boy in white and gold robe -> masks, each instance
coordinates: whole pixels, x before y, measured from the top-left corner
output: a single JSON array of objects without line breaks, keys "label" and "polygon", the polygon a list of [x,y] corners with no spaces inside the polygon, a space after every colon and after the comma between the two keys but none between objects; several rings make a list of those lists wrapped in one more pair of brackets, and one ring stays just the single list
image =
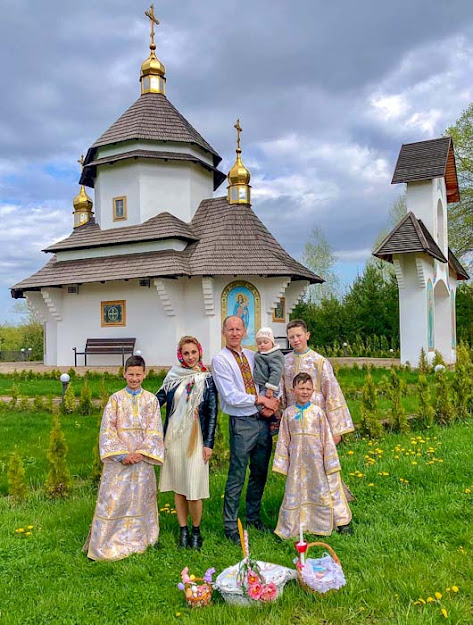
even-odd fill
[{"label": "boy in white and gold robe", "polygon": [[159,526],[157,504],[156,481],[154,465],[162,465],[164,454],[162,423],[159,405],[155,395],[141,388],[141,384],[146,374],[144,360],[139,356],[132,356],[127,360],[124,375],[127,382],[127,387],[111,396],[104,410],[99,439],[100,456],[103,463],[103,467],[97,502],[89,536],[84,547],[88,557],[93,560],[120,560],[134,553],[143,553],[148,546],[158,542]]},{"label": "boy in white and gold robe", "polygon": [[275,533],[282,538],[287,539],[299,536],[300,526],[306,532],[318,535],[329,536],[335,529],[348,527],[352,517],[342,484],[340,473],[341,469],[336,447],[328,422],[323,411],[310,401],[313,390],[313,381],[308,373],[300,373],[294,379],[294,391],[296,402],[285,410],[281,422],[272,470],[287,476],[284,496]]}]

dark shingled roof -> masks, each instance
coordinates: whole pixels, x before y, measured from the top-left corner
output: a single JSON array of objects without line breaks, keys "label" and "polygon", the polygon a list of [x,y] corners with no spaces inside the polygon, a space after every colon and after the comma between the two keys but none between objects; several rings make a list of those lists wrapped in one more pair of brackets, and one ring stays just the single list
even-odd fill
[{"label": "dark shingled roof", "polygon": [[190,257],[190,268],[193,275],[264,275],[268,276],[289,275],[294,278],[307,280],[311,283],[319,283],[325,281],[292,258],[281,246],[262,223],[249,205],[229,205],[226,196],[202,201],[191,223],[192,230],[200,240],[191,246]]},{"label": "dark shingled roof", "polygon": [[99,226],[94,219],[83,225],[73,230],[70,236],[44,249],[45,252],[55,252],[83,248],[89,248],[113,245],[173,238],[181,239],[190,242],[198,240],[189,225],[168,212],[163,212],[138,225],[130,226],[122,226],[105,230],[101,230]]},{"label": "dark shingled roof", "polygon": [[393,175],[392,184],[428,180],[439,177],[445,177],[447,192],[447,203],[460,201],[453,142],[450,136],[441,138],[402,145]]},{"label": "dark shingled roof", "polygon": [[43,287],[50,287],[81,283],[95,283],[104,281],[145,278],[152,277],[171,277],[189,275],[188,262],[186,253],[172,250],[165,250],[159,252],[84,259],[58,262],[56,255],[40,270],[28,278],[15,285],[12,289],[12,296],[16,298],[23,297],[23,290],[38,290]]},{"label": "dark shingled roof", "polygon": [[449,264],[452,269],[456,275],[458,280],[469,280],[469,275],[449,247],[448,252],[448,258]]},{"label": "dark shingled roof", "polygon": [[[56,256],[34,275],[15,285],[12,289],[12,297],[22,297],[24,291],[68,284],[142,278],[187,276],[240,275],[288,276],[296,280],[307,280],[311,283],[320,283],[324,280],[292,258],[279,244],[258,218],[249,205],[229,205],[226,196],[202,201],[191,223],[187,225],[168,214],[164,214],[174,228],[180,225],[185,226],[194,238],[184,251],[167,250],[146,253],[65,261],[59,262]],[[142,240],[146,229],[144,225],[101,231],[95,224],[86,224],[73,232],[69,238],[47,250],[70,249]],[[142,233],[139,238],[130,238],[117,241],[121,232],[134,230]],[[113,241],[100,243],[102,237],[113,236]],[[163,214],[145,222],[161,222]],[[85,241],[90,235],[94,243],[85,245]],[[166,238],[173,236],[167,231]]]},{"label": "dark shingled roof", "polygon": [[427,229],[421,220],[417,219],[413,213],[409,212],[389,234],[373,252],[373,256],[392,262],[393,254],[403,254],[408,253],[423,252],[428,254],[442,262],[447,262],[447,260]]},{"label": "dark shingled roof", "polygon": [[88,165],[93,162],[99,147],[105,146],[127,141],[142,140],[183,143],[196,145],[213,156],[213,163],[216,168],[222,159],[214,149],[169,101],[163,94],[147,93],[141,95],[135,103],[104,133],[95,142],[88,151],[86,157],[80,183],[89,186],[93,186],[93,170],[88,169]]},{"label": "dark shingled roof", "polygon": [[82,184],[93,187],[96,174],[96,166],[107,164],[112,165],[117,162],[132,159],[152,159],[168,161],[183,161],[195,163],[214,174],[214,191],[218,188],[226,178],[226,175],[215,167],[211,165],[191,154],[162,151],[135,149],[120,154],[108,156],[96,159],[90,162],[86,167],[87,171],[83,174],[85,180]]}]

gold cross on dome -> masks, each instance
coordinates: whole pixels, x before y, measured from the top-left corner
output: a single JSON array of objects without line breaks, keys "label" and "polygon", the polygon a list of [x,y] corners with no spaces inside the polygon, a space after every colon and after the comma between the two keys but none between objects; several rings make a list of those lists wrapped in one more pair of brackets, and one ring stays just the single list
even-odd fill
[{"label": "gold cross on dome", "polygon": [[154,28],[155,24],[159,26],[160,23],[157,17],[155,16],[154,11],[154,5],[152,4],[151,3],[149,11],[145,11],[145,15],[150,19],[151,33],[150,32],[151,41],[151,45],[154,46],[155,44],[154,38],[155,34]]},{"label": "gold cross on dome", "polygon": [[242,131],[239,118],[238,118],[234,127],[237,131],[237,149],[240,149],[240,134]]},{"label": "gold cross on dome", "polygon": [[84,167],[84,155],[82,154],[80,158],[76,161],[81,165],[82,170]]}]

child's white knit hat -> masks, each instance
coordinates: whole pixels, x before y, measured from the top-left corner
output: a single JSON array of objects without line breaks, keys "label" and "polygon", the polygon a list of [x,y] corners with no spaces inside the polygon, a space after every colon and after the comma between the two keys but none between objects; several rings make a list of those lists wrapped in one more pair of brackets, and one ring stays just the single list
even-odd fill
[{"label": "child's white knit hat", "polygon": [[272,342],[273,345],[275,345],[275,341],[272,329],[268,327],[263,327],[257,332],[256,336],[256,340],[259,338],[265,338]]}]

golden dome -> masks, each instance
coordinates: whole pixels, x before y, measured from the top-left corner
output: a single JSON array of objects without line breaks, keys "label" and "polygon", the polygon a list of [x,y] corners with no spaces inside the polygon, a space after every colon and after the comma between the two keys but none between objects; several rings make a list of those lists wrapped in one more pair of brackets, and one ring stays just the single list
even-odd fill
[{"label": "golden dome", "polygon": [[230,185],[241,184],[249,184],[251,177],[250,171],[246,168],[241,159],[241,149],[237,148],[236,152],[237,152],[236,162],[235,163],[229,172],[228,176],[228,180]]},{"label": "golden dome", "polygon": [[163,63],[157,58],[153,49],[152,49],[149,57],[145,60],[141,66],[141,77],[149,75],[158,75],[164,78],[165,74],[165,67]]},{"label": "golden dome", "polygon": [[227,199],[230,204],[250,204],[251,200],[251,187],[249,184],[251,177],[249,170],[244,165],[241,159],[240,134],[242,129],[238,118],[236,123],[234,126],[237,132],[236,160],[228,175],[229,186],[227,187],[228,195]]},{"label": "golden dome", "polygon": [[81,185],[80,191],[74,198],[73,203],[74,211],[76,212],[83,211],[87,211],[91,212],[93,205],[92,199],[87,194],[83,185]]}]

